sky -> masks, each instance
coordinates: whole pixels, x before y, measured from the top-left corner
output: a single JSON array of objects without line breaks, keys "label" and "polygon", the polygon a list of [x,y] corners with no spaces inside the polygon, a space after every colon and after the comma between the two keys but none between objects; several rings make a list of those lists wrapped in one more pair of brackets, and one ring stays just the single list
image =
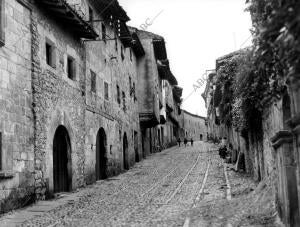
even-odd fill
[{"label": "sky", "polygon": [[201,96],[205,88],[205,84],[195,92],[193,85],[197,85],[197,80],[203,78],[203,74],[208,70],[214,69],[217,58],[244,47],[251,45],[251,19],[249,13],[245,11],[245,0],[119,0],[120,4],[126,11],[131,20],[127,24],[142,29],[161,35],[165,38],[168,55],[172,72],[178,80],[179,86],[183,88],[183,103],[182,108],[194,114],[206,116],[207,112],[203,98]]}]

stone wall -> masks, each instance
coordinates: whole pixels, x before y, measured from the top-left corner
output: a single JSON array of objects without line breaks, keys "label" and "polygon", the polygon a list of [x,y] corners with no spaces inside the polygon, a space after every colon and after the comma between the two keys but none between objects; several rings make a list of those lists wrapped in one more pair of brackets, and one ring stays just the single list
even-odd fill
[{"label": "stone wall", "polygon": [[[100,128],[104,128],[107,138],[107,157],[108,161],[107,172],[108,176],[112,176],[118,174],[124,169],[123,163],[123,140],[125,133],[128,141],[128,158],[129,166],[133,166],[135,162],[135,145],[140,159],[142,156],[138,112],[138,97],[136,89],[138,85],[137,76],[137,60],[133,51],[129,48],[125,48],[121,41],[118,39],[104,41],[88,42],[85,44],[86,52],[86,110],[86,119],[85,117],[86,129],[85,152],[87,158],[85,164],[85,173],[87,182],[93,182],[95,178],[96,137]],[[91,70],[96,74],[96,91],[91,91]],[[115,37],[114,31],[108,23],[105,23],[106,31],[108,37]],[[98,34],[101,34],[102,24],[96,21],[93,25]],[[105,99],[104,83],[108,83],[108,99]],[[101,15],[96,14],[97,10],[93,8],[95,18],[101,18]],[[134,144],[135,133],[137,133],[137,145]],[[119,88],[119,96],[118,98],[117,85]],[[125,93],[125,99],[121,96]],[[92,3],[88,6],[93,7]]]},{"label": "stone wall", "polygon": [[0,141],[2,153],[0,180],[0,213],[8,210],[17,208],[31,201],[34,190],[34,150],[33,145],[34,141],[33,132],[33,116],[31,108],[32,104],[31,71],[31,43],[30,20],[30,10],[25,7],[16,0],[5,1],[5,24],[4,28],[5,36],[5,45],[0,48],[0,130],[2,141]]},{"label": "stone wall", "polygon": [[[54,135],[58,126],[62,125],[67,129],[70,139],[71,146],[72,182],[72,190],[85,185],[84,178],[84,156],[85,108],[84,87],[85,83],[84,62],[85,59],[83,46],[78,38],[66,30],[43,8],[34,8],[34,14],[32,24],[37,27],[33,30],[33,64],[35,67],[32,77],[32,85],[34,92],[33,96],[34,102],[35,130],[35,163],[36,175],[35,180],[36,194],[38,199],[44,199],[47,192],[53,192],[54,183],[53,180],[53,143]],[[46,41],[50,40],[55,48],[54,67],[49,66],[46,62]],[[75,78],[71,79],[67,76],[67,56],[72,56],[75,60]]]}]

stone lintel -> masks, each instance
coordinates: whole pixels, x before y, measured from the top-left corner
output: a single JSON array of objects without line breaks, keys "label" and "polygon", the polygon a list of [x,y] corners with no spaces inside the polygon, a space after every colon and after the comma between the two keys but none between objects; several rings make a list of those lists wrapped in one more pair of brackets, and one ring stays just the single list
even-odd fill
[{"label": "stone lintel", "polygon": [[276,149],[280,147],[281,145],[289,143],[292,143],[293,139],[293,135],[290,131],[284,130],[283,131],[279,131],[271,138],[272,146]]}]

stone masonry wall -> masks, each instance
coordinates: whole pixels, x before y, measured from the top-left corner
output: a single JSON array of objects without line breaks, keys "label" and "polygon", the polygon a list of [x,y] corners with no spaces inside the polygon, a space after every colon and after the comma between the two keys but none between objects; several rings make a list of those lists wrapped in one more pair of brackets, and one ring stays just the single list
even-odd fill
[{"label": "stone masonry wall", "polygon": [[[86,72],[86,116],[85,120],[86,128],[85,153],[86,157],[85,168],[85,178],[88,183],[94,182],[96,178],[95,173],[96,141],[97,134],[100,128],[104,129],[107,139],[107,145],[106,149],[108,162],[107,165],[107,175],[112,176],[118,174],[124,169],[123,162],[123,138],[125,133],[128,141],[128,152],[127,157],[130,167],[135,163],[134,135],[137,131],[137,148],[139,153],[139,157],[142,157],[141,148],[138,112],[137,88],[138,84],[137,79],[137,60],[132,50],[124,47],[121,40],[113,40],[90,42],[86,43]],[[115,37],[115,31],[108,23],[104,23],[108,37]],[[96,91],[92,91],[91,86],[91,71],[96,74]],[[92,24],[99,35],[102,31],[102,25],[99,21]],[[93,7],[93,3],[89,1],[89,6],[94,12],[94,18],[102,18],[97,14],[97,10]],[[108,100],[105,99],[104,83],[108,83]],[[120,103],[118,103],[117,90],[117,85],[119,88],[119,95]],[[87,20],[89,12],[85,12]],[[123,100],[123,92],[126,96]],[[132,87],[136,88],[134,93]],[[83,7],[84,10],[89,7]]]},{"label": "stone masonry wall", "polygon": [[[70,138],[71,146],[72,178],[72,189],[79,187],[84,185],[84,134],[85,130],[84,119],[85,113],[84,84],[85,79],[84,75],[83,52],[83,47],[79,40],[75,38],[73,34],[69,33],[54,19],[43,9],[37,7],[34,11],[33,22],[33,68],[32,78],[35,124],[35,179],[36,195],[38,199],[45,199],[46,192],[53,192],[53,140],[55,132],[58,126],[63,125],[67,130]],[[55,63],[56,67],[53,68],[46,63],[45,44],[49,38],[55,47]],[[76,75],[74,80],[69,79],[66,74],[66,67],[67,55],[71,55],[75,59],[76,71]]]},{"label": "stone masonry wall", "polygon": [[0,48],[0,132],[2,136],[2,155],[0,175],[0,213],[17,208],[31,201],[34,193],[34,177],[33,116],[31,108],[32,104],[31,73],[31,44],[30,21],[30,10],[25,7],[15,0],[5,1],[5,24],[4,28],[5,36],[5,45]]}]

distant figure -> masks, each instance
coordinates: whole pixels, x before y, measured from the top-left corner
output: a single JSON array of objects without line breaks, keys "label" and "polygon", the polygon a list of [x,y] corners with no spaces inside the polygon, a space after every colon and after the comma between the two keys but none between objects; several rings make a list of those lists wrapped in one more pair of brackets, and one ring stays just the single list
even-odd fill
[{"label": "distant figure", "polygon": [[184,139],[184,144],[186,148],[188,141],[185,137]]},{"label": "distant figure", "polygon": [[179,136],[177,141],[178,143],[179,148],[181,144],[181,140]]},{"label": "distant figure", "polygon": [[191,146],[193,146],[193,139],[191,137],[190,143],[191,141]]}]

